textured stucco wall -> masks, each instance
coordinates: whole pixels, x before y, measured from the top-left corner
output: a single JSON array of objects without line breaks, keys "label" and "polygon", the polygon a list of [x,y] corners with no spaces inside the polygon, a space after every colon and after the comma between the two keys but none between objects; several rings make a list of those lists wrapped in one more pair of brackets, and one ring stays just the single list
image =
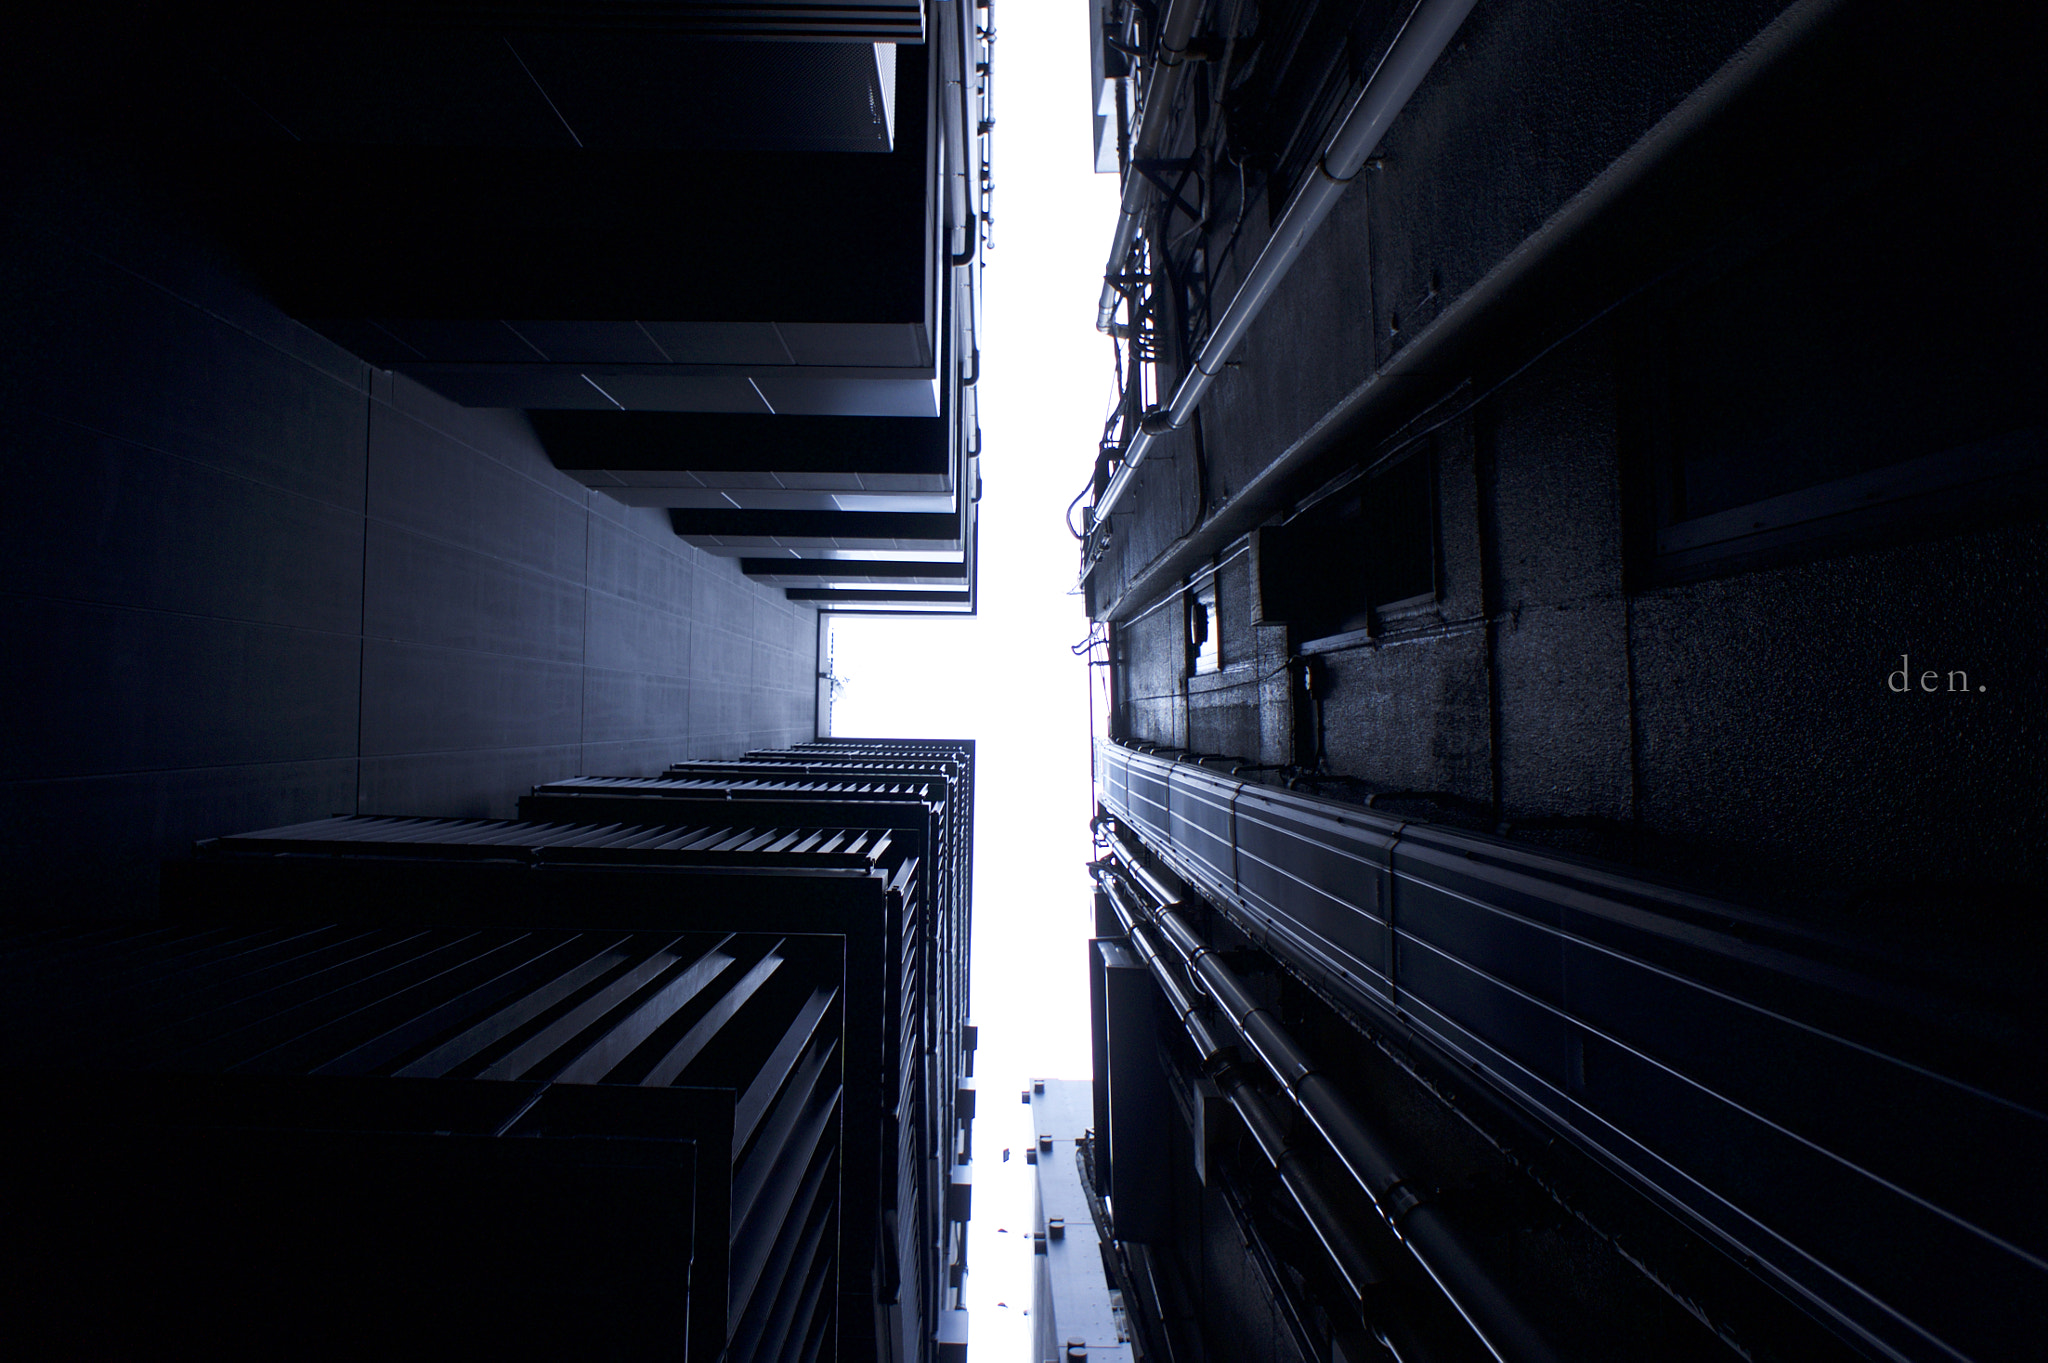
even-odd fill
[{"label": "textured stucco wall", "polygon": [[[1852,229],[1855,184],[1945,196],[1956,251],[2003,249],[1984,269],[2011,289],[2040,291],[2039,262],[2009,250],[2011,213],[2038,210],[2038,196],[2004,194],[1997,233],[1974,232],[1972,182],[1926,127],[1982,145],[1990,128],[2023,150],[2044,136],[2015,61],[1978,71],[1979,38],[1948,34],[1929,47],[1897,13],[1849,12],[1676,155],[1698,171],[1619,201],[1593,233],[1615,249],[1568,254],[1441,366],[1381,381],[1383,367],[1773,19],[1774,5],[1605,4],[1555,14],[1482,3],[1274,296],[1202,404],[1203,487],[1187,454],[1149,466],[1097,578],[1103,601],[1322,422],[1321,453],[1258,509],[1275,526],[1329,480],[1414,447],[1413,422],[1437,468],[1437,600],[1318,658],[1322,766],[1374,789],[1441,796],[1435,813],[1795,906],[1942,895],[1941,886],[2048,880],[2048,751],[2041,523],[2032,503],[1989,496],[1938,521],[1902,514],[1882,534],[1813,543],[1776,561],[1731,559],[1683,585],[1643,568],[1654,444],[1643,429],[1645,321],[1815,221],[1842,243],[1843,279],[1767,300],[1790,316],[1821,309],[1883,234]],[[1317,756],[1316,701],[1299,687],[1300,612],[1269,595],[1253,603],[1267,637],[1256,686],[1186,685],[1178,712],[1145,629],[1129,634],[1133,735],[1205,752],[1306,762]],[[1875,389],[1917,430],[1947,411],[1903,369]],[[1736,351],[1689,381],[1737,407],[1755,382]],[[1909,111],[1873,97],[1872,76],[1916,67],[1929,78]],[[1882,151],[1916,119],[1909,174]],[[1914,692],[1885,684],[1909,656]],[[1947,692],[1952,668],[1984,690]],[[1917,690],[1925,669],[1941,672],[1939,695]],[[1869,290],[1899,278],[1888,266],[1864,279]]]}]

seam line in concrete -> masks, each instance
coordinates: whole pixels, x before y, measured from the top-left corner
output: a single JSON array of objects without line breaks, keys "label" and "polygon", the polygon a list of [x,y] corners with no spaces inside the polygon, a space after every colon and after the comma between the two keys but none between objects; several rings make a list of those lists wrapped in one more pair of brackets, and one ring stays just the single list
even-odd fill
[{"label": "seam line in concrete", "polygon": [[170,618],[249,626],[261,629],[325,636],[340,639],[361,638],[360,630],[329,629],[236,616],[220,615],[80,597],[68,597],[0,588],[0,599],[41,602],[67,606],[158,615]]},{"label": "seam line in concrete", "polygon": [[360,813],[363,800],[363,781],[362,770],[366,701],[367,651],[367,589],[369,552],[371,460],[375,452],[372,439],[374,396],[365,391],[365,409],[362,514],[359,544],[359,616],[357,636],[358,666],[355,792],[352,809]]},{"label": "seam line in concrete", "polygon": [[202,457],[125,436],[47,409],[29,404],[24,410],[129,448],[202,469],[317,506],[336,509],[353,516],[364,514],[366,508],[331,501],[226,467]]}]

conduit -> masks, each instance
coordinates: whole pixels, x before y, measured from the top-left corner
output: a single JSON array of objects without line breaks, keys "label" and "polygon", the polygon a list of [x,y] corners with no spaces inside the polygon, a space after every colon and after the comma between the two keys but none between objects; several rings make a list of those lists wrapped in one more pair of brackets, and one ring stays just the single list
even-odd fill
[{"label": "conduit", "polygon": [[[1329,1146],[1392,1231],[1499,1363],[1556,1363],[1556,1356],[1539,1332],[1473,1254],[1465,1234],[1422,1189],[1412,1185],[1382,1137],[1374,1131],[1271,1014],[1254,1001],[1242,982],[1175,910],[1190,893],[1150,867],[1118,828],[1107,835],[1120,867],[1158,903],[1148,909],[1133,895],[1108,891],[1121,916],[1130,916],[1130,939],[1185,1025],[1195,1013],[1214,1011],[1228,1026],[1233,1042],[1258,1059]],[[1167,966],[1169,960],[1215,1002],[1213,1011],[1193,1003]],[[1215,1033],[1205,1025],[1187,1031],[1206,1062],[1221,1053]],[[1346,1262],[1307,1204],[1300,1204],[1349,1279],[1359,1261]],[[1230,1097],[1265,1148],[1254,1114]]]},{"label": "conduit", "polygon": [[1158,931],[1143,907],[1114,874],[1099,874],[1098,881],[1112,900],[1134,952],[1145,963],[1187,1033],[1204,1067],[1212,1071],[1219,1087],[1246,1122],[1247,1128],[1333,1261],[1349,1289],[1362,1303],[1380,1279],[1371,1257],[1348,1231],[1345,1220],[1314,1170],[1306,1165],[1302,1153],[1286,1138],[1283,1127],[1239,1066],[1230,1063],[1237,1045],[1219,1040],[1208,1018],[1214,1011],[1208,1004],[1192,1001],[1169,962],[1180,960],[1169,948],[1163,949],[1152,940]]},{"label": "conduit", "polygon": [[[1184,425],[1237,344],[1421,82],[1474,5],[1475,0],[1420,0],[1331,136],[1306,184],[1295,194],[1251,268],[1165,407],[1148,414],[1126,450],[1124,459],[1094,510],[1097,525],[1109,517],[1156,436]],[[1144,181],[1134,173],[1128,182],[1109,275],[1117,275],[1136,229],[1134,210],[1142,210]],[[1106,330],[1115,299],[1114,286],[1106,281],[1097,326]],[[1145,131],[1165,121],[1148,109]],[[1175,65],[1160,67],[1160,74],[1181,69]]]}]

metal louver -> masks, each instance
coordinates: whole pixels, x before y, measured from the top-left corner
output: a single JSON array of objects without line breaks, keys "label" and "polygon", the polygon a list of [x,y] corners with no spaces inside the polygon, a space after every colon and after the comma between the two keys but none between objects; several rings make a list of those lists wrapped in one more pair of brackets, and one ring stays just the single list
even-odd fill
[{"label": "metal louver", "polygon": [[[0,1056],[19,1105],[6,1137],[15,1165],[51,1174],[13,1196],[9,1234],[42,1244],[9,1286],[22,1300],[118,1297],[127,1311],[226,1352],[280,1346],[310,1302],[384,1301],[384,1313],[338,1309],[334,1347],[417,1349],[416,1324],[391,1304],[433,1302],[431,1337],[465,1354],[487,1340],[526,1354],[538,1338],[628,1356],[719,1356],[792,1359],[830,1334],[833,1300],[769,1308],[786,1282],[819,1283],[835,1276],[844,1020],[842,948],[835,938],[747,934],[425,929],[324,924],[256,929],[189,926],[47,934],[0,944],[7,1021]],[[294,1265],[286,1312],[250,1292],[279,1263]],[[80,1206],[103,1208],[120,1234],[79,1219]],[[585,1308],[607,1303],[594,1337]],[[73,1322],[99,1314],[79,1300]]]},{"label": "metal louver", "polygon": [[893,1340],[928,1339],[959,1305],[943,1196],[945,1168],[970,1150],[954,1101],[965,1006],[968,808],[962,797],[970,754],[916,772],[815,779],[772,762],[765,780],[593,778],[547,799],[640,800],[630,820],[584,803],[539,820],[343,816],[210,840],[164,871],[166,919],[158,924],[56,929],[0,940],[0,1074],[19,1114],[0,1139],[19,1170],[0,1215],[18,1272],[1,1291],[13,1333],[35,1352],[130,1352],[175,1337],[210,1355],[406,1354],[785,1360],[875,1356]]}]

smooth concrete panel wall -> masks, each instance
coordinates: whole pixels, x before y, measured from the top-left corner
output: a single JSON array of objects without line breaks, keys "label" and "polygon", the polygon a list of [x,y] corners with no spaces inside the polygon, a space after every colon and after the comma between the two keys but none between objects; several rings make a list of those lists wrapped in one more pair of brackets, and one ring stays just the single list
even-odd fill
[{"label": "smooth concrete panel wall", "polygon": [[464,409],[362,362],[276,311],[136,180],[79,164],[29,174],[0,231],[10,269],[0,280],[0,450],[8,494],[0,551],[0,713],[0,860],[10,921],[152,912],[158,864],[203,837],[343,812],[503,815],[533,782],[581,773],[646,774],[680,758],[729,756],[814,736],[815,613],[676,538],[661,511],[626,509],[554,470],[519,412]]}]

